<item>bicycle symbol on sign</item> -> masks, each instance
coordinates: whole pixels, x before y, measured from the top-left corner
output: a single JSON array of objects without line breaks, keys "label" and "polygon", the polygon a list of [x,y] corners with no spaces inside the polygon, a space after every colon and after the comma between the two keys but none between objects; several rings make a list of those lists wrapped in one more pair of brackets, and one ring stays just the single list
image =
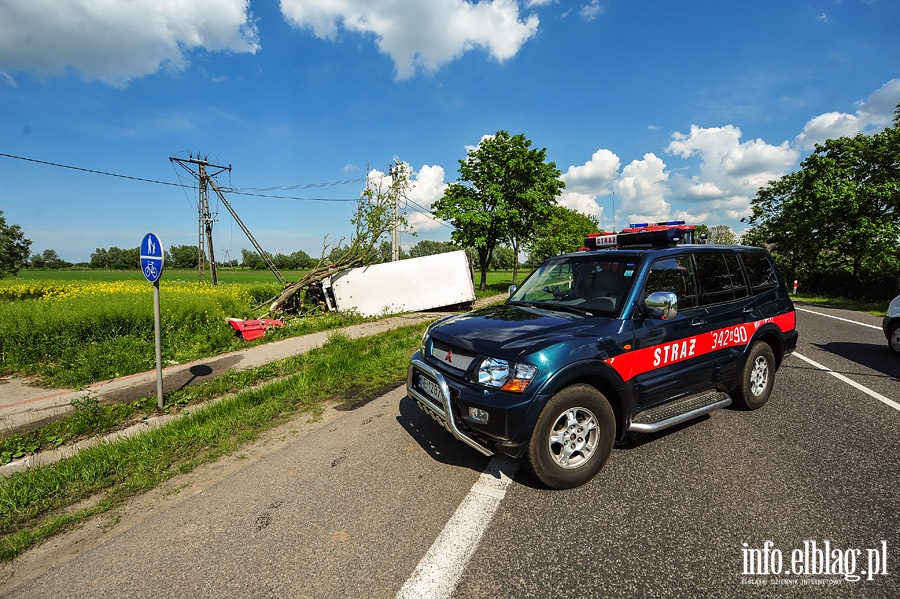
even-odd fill
[{"label": "bicycle symbol on sign", "polygon": [[147,277],[151,279],[157,276],[158,272],[155,266],[152,262],[148,262],[144,269],[144,272]]}]

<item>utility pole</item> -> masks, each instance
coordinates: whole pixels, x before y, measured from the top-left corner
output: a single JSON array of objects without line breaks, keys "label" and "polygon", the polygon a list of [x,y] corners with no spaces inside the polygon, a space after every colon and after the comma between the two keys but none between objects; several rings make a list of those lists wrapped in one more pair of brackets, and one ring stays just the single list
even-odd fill
[{"label": "utility pole", "polygon": [[391,178],[391,184],[393,200],[393,218],[392,241],[392,254],[391,261],[399,261],[399,209],[398,204],[399,200],[397,191],[398,187],[395,179],[400,173],[400,167],[393,162],[389,167],[389,174]]},{"label": "utility pole", "polygon": [[217,285],[217,268],[215,260],[213,241],[213,224],[214,220],[210,214],[208,196],[208,182],[209,178],[206,173],[205,167],[207,163],[204,161],[198,161],[199,179],[199,221],[201,225],[204,233],[200,235],[199,247],[198,268],[199,281],[203,281],[203,241],[205,237],[208,254],[208,259],[210,267],[211,285]]},{"label": "utility pole", "polygon": [[[204,262],[205,258],[204,246],[207,250],[210,269],[211,283],[216,286],[218,282],[213,240],[213,224],[215,220],[210,213],[208,195],[208,189],[213,177],[225,171],[230,171],[232,167],[213,164],[199,156],[195,158],[189,154],[189,160],[170,157],[170,161],[175,162],[187,170],[198,179],[199,198],[198,205],[198,277],[201,282],[204,278]],[[207,168],[220,169],[211,175],[207,172]],[[197,165],[198,169],[196,173],[186,164]]]},{"label": "utility pole", "polygon": [[[213,250],[213,244],[212,229],[214,220],[209,213],[208,194],[207,188],[211,186],[221,202],[228,210],[271,271],[282,285],[288,284],[270,257],[262,248],[227,200],[213,178],[224,171],[231,171],[231,165],[225,166],[212,164],[205,159],[195,158],[189,154],[189,160],[170,157],[170,161],[176,163],[198,179],[200,191],[199,215],[200,239],[200,278],[202,282],[203,242],[205,236],[209,252],[213,285],[217,284],[217,274]],[[212,174],[207,173],[206,168],[220,169]],[[190,165],[198,165],[198,171],[194,172]]]}]

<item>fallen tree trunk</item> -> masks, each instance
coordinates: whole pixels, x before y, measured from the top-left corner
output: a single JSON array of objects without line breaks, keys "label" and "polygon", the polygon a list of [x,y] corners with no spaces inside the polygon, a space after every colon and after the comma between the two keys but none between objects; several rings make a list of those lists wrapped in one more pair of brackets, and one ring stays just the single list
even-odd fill
[{"label": "fallen tree trunk", "polygon": [[288,285],[269,305],[268,312],[270,314],[281,308],[305,288],[339,272],[377,262],[376,247],[380,239],[392,230],[397,230],[407,224],[405,218],[398,210],[399,201],[403,196],[408,185],[409,169],[408,165],[401,163],[390,169],[390,176],[367,174],[367,187],[357,204],[351,221],[356,227],[348,250],[333,263],[327,258],[329,248],[339,247],[343,239],[334,246],[329,245],[326,237],[318,263],[301,279]]}]

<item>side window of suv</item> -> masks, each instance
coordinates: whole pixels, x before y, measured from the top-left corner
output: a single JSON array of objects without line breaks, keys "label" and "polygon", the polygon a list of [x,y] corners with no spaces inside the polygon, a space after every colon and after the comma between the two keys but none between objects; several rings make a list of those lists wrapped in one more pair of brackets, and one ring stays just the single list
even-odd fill
[{"label": "side window of suv", "polygon": [[737,256],[733,254],[720,253],[722,254],[696,254],[698,272],[702,294],[702,305],[708,305],[730,301],[747,296],[748,291]]},{"label": "side window of suv", "polygon": [[751,289],[752,294],[756,295],[777,287],[777,276],[770,262],[764,254],[760,252],[743,252],[741,256],[747,275]]},{"label": "side window of suv", "polygon": [[679,310],[693,308],[698,306],[696,279],[692,262],[689,255],[681,255],[657,260],[653,263],[645,285],[645,292],[646,296],[658,291],[667,291],[676,293]]}]

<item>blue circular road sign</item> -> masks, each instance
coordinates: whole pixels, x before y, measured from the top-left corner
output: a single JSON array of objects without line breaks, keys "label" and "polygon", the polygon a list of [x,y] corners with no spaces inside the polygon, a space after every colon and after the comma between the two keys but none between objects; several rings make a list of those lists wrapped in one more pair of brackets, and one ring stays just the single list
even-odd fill
[{"label": "blue circular road sign", "polygon": [[164,249],[158,237],[152,233],[147,233],[143,239],[140,248],[140,267],[146,279],[152,283],[158,281],[162,274],[164,257]]}]

